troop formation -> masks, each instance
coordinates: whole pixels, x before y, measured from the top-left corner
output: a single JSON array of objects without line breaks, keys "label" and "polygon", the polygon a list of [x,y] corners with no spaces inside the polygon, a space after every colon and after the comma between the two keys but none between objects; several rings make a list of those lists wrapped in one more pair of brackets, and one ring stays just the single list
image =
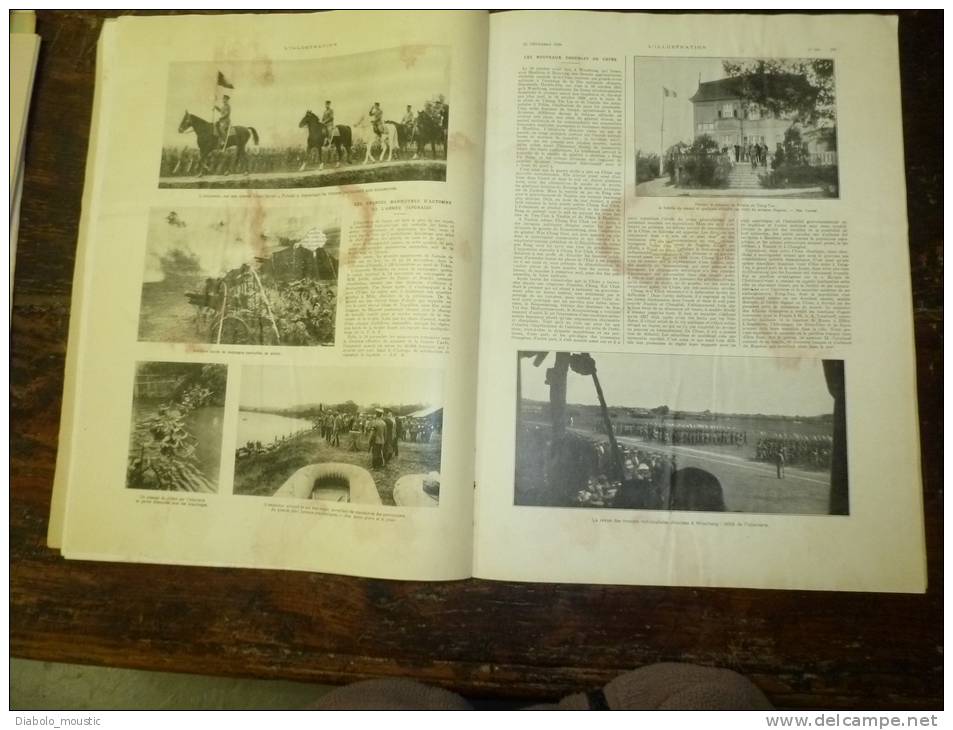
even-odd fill
[{"label": "troop formation", "polygon": [[[424,108],[416,113],[412,105],[407,105],[400,122],[387,118],[380,102],[374,102],[366,114],[355,125],[359,126],[369,120],[373,139],[365,142],[365,163],[373,161],[372,148],[379,147],[380,155],[377,161],[391,160],[402,151],[408,148],[416,148],[415,158],[423,154],[426,146],[430,144],[432,156],[436,158],[438,144],[446,152],[449,109],[442,96],[438,96],[425,103]],[[298,126],[308,128],[305,165],[316,155],[323,166],[323,148],[328,148],[329,162],[332,146],[336,152],[336,161],[339,166],[342,161],[351,162],[352,127],[337,123],[332,101],[326,99],[320,119],[308,109]]]},{"label": "troop formation", "polygon": [[831,436],[820,434],[810,435],[800,434],[766,433],[761,432],[757,441],[755,451],[755,460],[773,463],[781,463],[821,469],[830,468],[833,442]]},{"label": "troop formation", "polygon": [[614,430],[617,435],[638,437],[644,440],[670,444],[706,444],[742,446],[747,443],[747,431],[710,424],[690,424],[678,425],[671,423],[629,423],[615,425]]},{"label": "troop formation", "polygon": [[[181,133],[195,132],[197,151],[187,145],[181,150],[164,148],[159,173],[164,176],[218,174],[291,171],[291,161],[299,165],[299,172],[315,161],[324,164],[322,151],[326,149],[329,163],[334,150],[336,165],[352,164],[352,151],[364,153],[364,162],[383,162],[386,153],[388,162],[406,150],[412,150],[414,159],[423,156],[427,145],[434,160],[440,147],[445,158],[447,152],[449,108],[442,93],[434,95],[417,110],[410,104],[392,118],[388,118],[380,102],[373,102],[354,126],[369,125],[370,134],[361,139],[352,135],[352,127],[341,123],[335,112],[333,100],[326,99],[320,115],[307,110],[297,126],[308,130],[305,146],[282,149],[267,145],[250,156],[245,153],[248,145],[259,146],[259,135],[256,127],[233,124],[231,94],[225,94],[213,105],[211,122],[185,110],[177,130]],[[217,89],[234,89],[220,73]],[[379,157],[373,157],[372,149],[379,150]]]},{"label": "troop formation", "polygon": [[[223,95],[221,102],[212,108],[219,115],[214,125],[214,132],[223,146],[232,128],[231,119],[231,104],[229,95]],[[325,100],[321,121],[326,131],[325,144],[330,144],[341,134],[335,123],[335,114],[331,100]],[[448,107],[442,98],[426,102],[424,110],[440,128],[446,128]],[[380,103],[375,100],[367,113],[374,132],[378,137],[384,134],[385,115]],[[412,106],[408,103],[400,123],[408,141],[412,141],[416,126],[417,118]]]}]

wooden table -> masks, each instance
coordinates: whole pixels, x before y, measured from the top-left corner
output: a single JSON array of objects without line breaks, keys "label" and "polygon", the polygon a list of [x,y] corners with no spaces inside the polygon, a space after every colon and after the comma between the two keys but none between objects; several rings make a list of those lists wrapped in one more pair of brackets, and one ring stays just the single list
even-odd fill
[{"label": "wooden table", "polygon": [[[43,11],[37,21],[43,41],[30,121],[12,326],[11,399],[11,652],[16,657],[153,669],[341,683],[367,677],[410,676],[477,696],[552,698],[575,689],[597,687],[623,670],[658,661],[686,661],[732,668],[752,678],[779,707],[939,708],[942,704],[942,295],[941,54],[942,14],[903,13],[901,31],[904,122],[930,588],[926,596],[521,584],[473,581],[444,584],[393,582],[301,573],[64,561],[44,543],[56,451],[72,277],[92,97],[96,45],[103,14]],[[869,113],[882,112],[872,100]]]}]

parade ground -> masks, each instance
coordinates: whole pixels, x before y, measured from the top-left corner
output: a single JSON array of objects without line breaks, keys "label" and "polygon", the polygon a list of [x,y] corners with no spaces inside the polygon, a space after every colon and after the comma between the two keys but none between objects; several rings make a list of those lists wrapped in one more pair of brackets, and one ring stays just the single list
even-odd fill
[{"label": "parade ground", "polygon": [[[618,444],[666,455],[675,454],[678,468],[695,467],[708,471],[718,478],[723,490],[726,511],[750,513],[819,514],[829,514],[830,477],[826,472],[785,466],[784,479],[778,479],[775,464],[755,461],[740,455],[693,446],[658,444],[631,437],[617,437]],[[571,429],[580,434],[595,439],[608,441],[605,435],[586,430]]]}]

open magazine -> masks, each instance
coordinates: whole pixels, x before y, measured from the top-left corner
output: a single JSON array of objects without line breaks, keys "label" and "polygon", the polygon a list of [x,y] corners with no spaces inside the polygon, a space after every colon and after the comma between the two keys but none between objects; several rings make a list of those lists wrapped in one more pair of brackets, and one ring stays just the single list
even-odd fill
[{"label": "open magazine", "polygon": [[101,36],[49,542],[69,558],[290,569],[416,580],[480,579],[922,592],[926,582],[895,19],[883,16],[664,16],[555,12],[372,12],[184,17],[109,20]]}]

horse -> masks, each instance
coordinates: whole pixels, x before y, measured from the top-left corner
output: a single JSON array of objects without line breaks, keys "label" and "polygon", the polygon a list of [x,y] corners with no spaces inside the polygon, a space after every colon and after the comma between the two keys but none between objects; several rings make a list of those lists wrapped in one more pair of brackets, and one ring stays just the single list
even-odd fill
[{"label": "horse", "polygon": [[[400,141],[403,135],[401,125],[391,120],[382,121],[383,133],[379,135],[375,133],[376,141],[380,144],[381,148],[380,156],[377,160],[373,160],[372,149],[374,143],[373,139],[367,142],[365,159],[363,164],[367,164],[369,161],[384,161],[385,150],[390,162],[393,158],[395,148],[399,149]],[[355,126],[361,126],[367,123],[366,117],[362,117]]]},{"label": "horse", "polygon": [[191,129],[196,132],[196,139],[199,150],[199,177],[208,170],[207,159],[212,152],[220,150],[224,151],[231,147],[236,147],[236,168],[245,163],[245,174],[248,174],[247,159],[245,151],[245,147],[251,137],[255,145],[259,145],[259,136],[254,127],[233,126],[229,129],[224,147],[215,131],[215,125],[195,115],[191,114],[186,110],[178,128],[179,133],[183,133]]},{"label": "horse", "polygon": [[446,156],[447,134],[447,124],[449,109],[445,106],[445,112],[442,116],[442,124],[438,122],[431,114],[423,110],[418,112],[415,124],[415,136],[417,148],[414,159],[424,156],[426,145],[430,144],[433,158],[436,159],[437,155],[436,147],[438,142],[444,146],[444,156]]},{"label": "horse", "polygon": [[[307,126],[308,130],[308,137],[305,158],[300,169],[304,170],[311,159],[313,150],[317,150],[319,169],[323,168],[322,150],[327,136],[326,127],[311,110],[307,110],[305,114],[299,123],[299,128]],[[342,156],[342,149],[347,151],[347,164],[351,164],[352,133],[349,125],[335,125],[339,135],[332,138],[331,142],[335,147],[337,154],[336,167],[340,167]]]}]

